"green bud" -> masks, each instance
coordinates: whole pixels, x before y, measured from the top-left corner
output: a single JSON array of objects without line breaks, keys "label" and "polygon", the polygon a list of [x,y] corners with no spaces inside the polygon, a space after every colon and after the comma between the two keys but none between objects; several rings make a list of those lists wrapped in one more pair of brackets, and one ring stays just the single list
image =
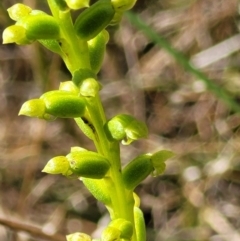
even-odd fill
[{"label": "green bud", "polygon": [[78,70],[73,73],[73,77],[72,80],[76,86],[80,86],[85,79],[91,78],[96,79],[96,75],[92,70],[88,69],[80,69]]},{"label": "green bud", "polygon": [[76,232],[78,233],[74,233],[66,236],[67,241],[90,241],[92,240],[90,236],[84,233],[82,233]]},{"label": "green bud", "polygon": [[109,226],[112,227],[113,227],[117,228],[120,232],[120,238],[123,239],[131,240],[131,238],[133,234],[133,226],[131,222],[121,218],[117,218],[119,219],[116,219],[110,222]]},{"label": "green bud", "polygon": [[106,49],[106,45],[109,39],[109,35],[107,31],[105,30],[104,30],[97,35],[97,36],[89,41],[88,40],[88,45],[90,60],[91,68],[96,74],[100,71],[104,57],[104,56]]},{"label": "green bud", "polygon": [[17,21],[22,18],[30,14],[32,10],[31,8],[23,4],[22,4],[19,3],[15,4],[11,7],[7,9],[8,13],[10,17],[10,18],[16,21]]},{"label": "green bud", "polygon": [[98,93],[101,88],[100,84],[96,80],[92,78],[87,78],[89,79],[85,79],[80,86],[80,92],[81,96],[88,97],[95,97]]},{"label": "green bud", "polygon": [[69,92],[74,95],[78,95],[79,93],[79,88],[71,81],[64,81],[66,82],[61,82],[59,88],[59,90],[61,90]]},{"label": "green bud", "polygon": [[30,15],[19,20],[16,24],[17,25],[24,27],[26,30],[26,35],[27,39],[31,40],[44,39],[58,39],[60,36],[60,28],[57,21],[56,22],[55,18],[49,15],[45,14],[33,14],[35,15]]},{"label": "green bud", "polygon": [[72,173],[70,169],[70,167],[68,159],[64,156],[58,156],[49,160],[48,162],[42,171],[43,172],[51,174],[61,174],[65,176],[70,176]]},{"label": "green bud", "polygon": [[51,91],[47,92],[40,97],[44,102],[45,103],[46,111],[47,114],[62,118],[74,118],[83,116],[85,111],[85,100],[81,97],[74,95],[67,91],[59,90],[54,90],[56,91]]},{"label": "green bud", "polygon": [[44,118],[45,110],[46,110],[45,105],[43,100],[37,99],[33,99],[25,102],[22,106],[19,112],[19,115],[23,115],[27,116],[32,117]]},{"label": "green bud", "polygon": [[157,176],[161,174],[165,171],[166,166],[165,161],[168,159],[173,157],[174,155],[175,154],[171,151],[167,150],[162,150],[155,153],[151,156],[151,162],[154,168],[154,170],[152,174],[153,176]]},{"label": "green bud", "polygon": [[106,228],[105,228],[103,232],[102,233],[101,237],[101,241],[120,241],[120,235],[121,233],[119,229],[114,227],[110,227],[110,226]]},{"label": "green bud", "polygon": [[137,0],[111,0],[113,6],[116,12],[119,11],[125,11],[130,9],[135,5],[136,1]]},{"label": "green bud", "polygon": [[100,179],[104,177],[108,171],[110,167],[110,164],[108,160],[103,156],[97,153],[89,151],[85,151],[75,152],[75,151],[67,155],[67,158],[70,164],[70,167],[72,172],[80,177],[83,177],[96,179]]},{"label": "green bud", "polygon": [[142,212],[140,208],[136,207],[134,207],[134,215],[135,227],[137,239],[137,241],[146,241],[146,232],[144,217]]},{"label": "green bud", "polygon": [[66,0],[66,2],[69,8],[75,10],[77,10],[85,7],[89,7],[89,2],[91,1],[87,0]]},{"label": "green bud", "polygon": [[105,127],[106,132],[108,135],[110,139],[118,140],[122,140],[122,144],[127,145],[131,143],[133,141],[147,136],[148,132],[148,130],[146,124],[140,121],[129,115],[123,114],[121,114],[114,117],[110,120],[107,123]]},{"label": "green bud", "polygon": [[93,38],[104,29],[105,29],[112,19],[114,15],[115,11],[110,1],[111,0],[99,0],[81,13],[75,22],[74,27],[77,34],[81,40],[85,40],[87,41]]},{"label": "green bud", "polygon": [[153,172],[154,168],[150,160],[151,160],[151,155],[149,154],[145,154],[139,156],[134,159],[123,168],[122,175],[125,186],[127,189],[132,190],[144,180],[149,174]]},{"label": "green bud", "polygon": [[3,44],[14,43],[14,42],[21,45],[28,44],[29,44],[32,42],[26,38],[26,31],[23,27],[15,25],[13,25],[8,27],[3,31],[2,37],[3,39]]}]

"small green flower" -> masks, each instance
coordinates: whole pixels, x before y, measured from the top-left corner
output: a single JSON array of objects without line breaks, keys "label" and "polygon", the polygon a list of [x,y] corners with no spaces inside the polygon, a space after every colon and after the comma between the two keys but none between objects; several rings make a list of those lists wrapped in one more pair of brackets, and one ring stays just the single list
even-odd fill
[{"label": "small green flower", "polygon": [[46,110],[45,105],[43,100],[39,99],[33,99],[25,102],[22,106],[19,112],[19,115],[23,115],[31,117],[44,118],[44,115]]},{"label": "small green flower", "polygon": [[11,7],[7,9],[8,13],[10,17],[10,18],[16,21],[17,21],[24,17],[29,15],[31,13],[32,9],[26,5],[20,3],[16,3],[18,4],[15,4]]},{"label": "small green flower", "polygon": [[165,171],[166,165],[165,163],[167,159],[173,158],[174,154],[172,151],[166,150],[162,150],[155,153],[151,156],[151,162],[154,168],[154,170],[152,174],[153,176],[157,176],[161,174]]},{"label": "small green flower", "polygon": [[20,45],[29,44],[33,41],[28,40],[26,36],[26,30],[22,26],[12,25],[8,27],[3,31],[2,37],[3,39],[3,44],[14,43],[16,43]]},{"label": "small green flower", "polygon": [[51,174],[61,174],[65,176],[69,176],[73,173],[72,172],[70,169],[70,165],[68,159],[64,156],[58,156],[49,160],[48,162],[42,171],[43,172]]},{"label": "small green flower", "polygon": [[110,120],[107,123],[105,127],[106,132],[109,136],[115,140],[121,140],[123,145],[127,145],[134,141],[147,136],[148,132],[148,130],[146,124],[140,121],[129,115],[125,114],[121,114],[114,117]]}]

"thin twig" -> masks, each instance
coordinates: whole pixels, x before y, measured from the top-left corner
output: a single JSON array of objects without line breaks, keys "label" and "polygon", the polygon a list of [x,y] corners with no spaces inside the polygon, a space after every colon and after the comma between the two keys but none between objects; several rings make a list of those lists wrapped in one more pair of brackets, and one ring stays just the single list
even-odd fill
[{"label": "thin twig", "polygon": [[40,228],[23,223],[18,222],[3,218],[0,217],[0,225],[2,225],[10,228],[17,231],[22,231],[26,232],[35,237],[42,238],[46,240],[57,241],[66,241],[66,239],[63,235],[57,234],[50,235],[43,232]]}]

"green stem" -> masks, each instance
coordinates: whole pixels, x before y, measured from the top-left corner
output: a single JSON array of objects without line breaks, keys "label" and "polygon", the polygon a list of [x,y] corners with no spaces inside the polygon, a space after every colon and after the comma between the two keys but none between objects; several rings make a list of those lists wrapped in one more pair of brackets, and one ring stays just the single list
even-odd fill
[{"label": "green stem", "polygon": [[[96,97],[88,98],[87,101],[88,111],[94,127],[96,131],[95,143],[97,150],[109,160],[111,164],[111,169],[109,174],[110,178],[106,179],[107,185],[110,189],[109,192],[113,194],[111,196],[112,200],[113,218],[123,218],[130,221],[134,224],[134,213],[133,215],[134,203],[133,192],[125,189],[121,173],[121,168],[120,151],[119,142],[116,141],[110,142],[107,137],[103,128],[106,121],[106,119],[100,99],[98,95]],[[137,241],[135,231],[133,236],[132,241]]]},{"label": "green stem", "polygon": [[66,65],[71,73],[72,74],[77,70],[81,68],[86,68],[90,69],[90,62],[87,42],[85,41],[80,40],[76,34],[72,21],[70,10],[62,11],[60,11],[54,1],[50,0],[48,0],[48,3],[52,13],[55,18],[58,22],[60,26],[61,32],[61,36],[62,40],[60,40],[62,49],[65,54],[65,58],[63,59]]},{"label": "green stem", "polygon": [[233,99],[231,95],[226,91],[222,88],[217,85],[202,72],[195,67],[191,63],[185,55],[176,49],[172,47],[172,45],[165,39],[160,35],[154,31],[151,27],[145,24],[140,18],[140,17],[135,14],[131,12],[127,12],[127,16],[131,23],[137,27],[140,30],[152,41],[164,49],[171,55],[175,58],[178,63],[189,72],[194,75],[199,79],[204,82],[209,91],[210,91],[215,94],[218,98],[222,100],[227,104],[229,108],[236,112],[240,112],[240,108],[239,104],[235,101]]}]

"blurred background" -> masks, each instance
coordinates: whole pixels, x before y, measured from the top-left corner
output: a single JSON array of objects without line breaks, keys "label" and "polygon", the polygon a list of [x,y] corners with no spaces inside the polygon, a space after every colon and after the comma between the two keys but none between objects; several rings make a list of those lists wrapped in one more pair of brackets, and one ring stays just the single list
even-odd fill
[{"label": "blurred background", "polygon": [[[119,113],[129,113],[146,122],[149,128],[149,138],[121,148],[123,164],[140,154],[169,148],[177,155],[167,162],[166,173],[156,178],[149,177],[135,190],[141,198],[141,205],[146,221],[148,241],[240,241],[240,115],[231,108],[231,103],[240,104],[240,45],[238,0],[138,0],[133,10],[158,34],[168,40],[171,46],[182,52],[197,69],[205,73],[209,80],[208,84],[182,68],[178,59],[172,56],[162,47],[149,40],[144,33],[132,25],[126,17],[118,27],[109,27],[110,39],[102,70],[98,75],[103,87],[101,95],[108,119]],[[58,56],[47,51],[36,42],[30,46],[3,45],[0,38],[0,209],[0,241],[65,240],[64,235],[79,231],[89,233],[96,236],[109,219],[108,214],[104,206],[93,198],[80,181],[59,176],[47,175],[41,171],[49,159],[57,155],[66,155],[72,146],[80,146],[94,151],[92,143],[80,132],[72,120],[60,119],[51,122],[19,116],[18,112],[23,102],[29,99],[38,97],[45,91],[58,88],[60,82],[71,79],[69,73]],[[0,32],[14,22],[7,15],[6,9],[18,2],[49,12],[45,1],[35,0],[16,1],[12,0],[0,0]],[[213,82],[217,91],[226,91],[231,98],[230,102],[223,96],[218,97],[206,87]]]}]

